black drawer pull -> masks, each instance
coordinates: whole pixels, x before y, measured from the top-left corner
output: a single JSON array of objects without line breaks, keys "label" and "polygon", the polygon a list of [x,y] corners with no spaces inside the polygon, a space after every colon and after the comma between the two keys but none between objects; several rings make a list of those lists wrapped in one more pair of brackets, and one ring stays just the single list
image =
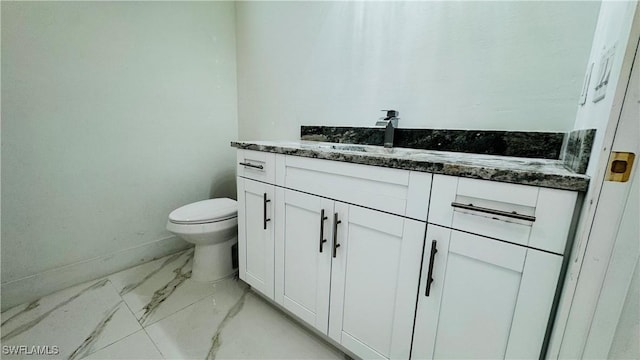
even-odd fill
[{"label": "black drawer pull", "polygon": [[324,221],[328,219],[328,218],[325,214],[325,210],[323,209],[321,210],[320,223],[320,231],[319,248],[319,252],[322,253],[323,251],[323,243],[327,242],[327,241],[324,237]]},{"label": "black drawer pull", "polygon": [[334,219],[333,238],[333,246],[332,257],[336,259],[337,252],[337,248],[341,246],[337,242],[337,230],[338,224],[342,223],[341,222],[338,218],[338,213],[334,213]]},{"label": "black drawer pull", "polygon": [[267,199],[267,193],[264,193],[263,200],[263,229],[266,230],[267,228],[267,222],[271,220],[272,219],[267,218],[267,203],[271,201],[272,200]]},{"label": "black drawer pull", "polygon": [[259,169],[263,169],[263,167],[262,165],[258,165],[252,164],[248,162],[239,162],[239,164],[245,166],[245,167],[249,167]]},{"label": "black drawer pull", "polygon": [[496,215],[512,218],[516,219],[529,221],[534,222],[537,218],[534,216],[519,214],[515,212],[510,212],[481,207],[475,206],[472,204],[464,204],[455,202],[451,202],[451,206],[455,208],[459,208],[469,210]]},{"label": "black drawer pull", "polygon": [[435,255],[437,252],[437,241],[433,239],[431,249],[429,265],[426,283],[426,288],[425,295],[427,298],[430,294],[431,284],[434,280],[432,276],[433,274],[433,269],[434,265]]}]

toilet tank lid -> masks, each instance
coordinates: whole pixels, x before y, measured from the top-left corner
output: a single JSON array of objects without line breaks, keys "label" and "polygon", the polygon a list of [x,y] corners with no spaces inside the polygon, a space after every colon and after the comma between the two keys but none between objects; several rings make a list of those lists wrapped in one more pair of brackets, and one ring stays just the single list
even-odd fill
[{"label": "toilet tank lid", "polygon": [[235,200],[227,198],[216,198],[192,203],[181,207],[173,211],[169,215],[169,220],[173,222],[187,223],[191,222],[198,223],[226,219],[231,218],[237,215],[237,203]]}]

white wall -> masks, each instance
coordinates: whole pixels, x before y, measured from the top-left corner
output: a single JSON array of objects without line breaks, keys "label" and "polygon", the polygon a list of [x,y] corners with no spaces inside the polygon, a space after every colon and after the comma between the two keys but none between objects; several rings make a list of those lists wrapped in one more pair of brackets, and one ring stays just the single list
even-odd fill
[{"label": "white wall", "polygon": [[400,127],[566,131],[573,129],[577,103],[600,2],[242,2],[237,4],[239,135],[241,139],[298,139],[300,125],[345,125],[372,126],[381,114],[380,109],[392,108],[400,110]]},{"label": "white wall", "polygon": [[168,213],[177,206],[214,196],[235,196],[234,153],[228,142],[237,138],[237,119],[234,3],[221,2],[8,2],[2,1],[2,286],[31,275],[161,240],[171,236],[164,228]]}]

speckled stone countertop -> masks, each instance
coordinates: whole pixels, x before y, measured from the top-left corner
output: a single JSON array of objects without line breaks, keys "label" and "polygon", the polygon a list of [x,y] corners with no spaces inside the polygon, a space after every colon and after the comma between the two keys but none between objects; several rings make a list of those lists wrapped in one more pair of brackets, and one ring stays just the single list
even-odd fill
[{"label": "speckled stone countertop", "polygon": [[393,168],[480,179],[577,191],[587,191],[589,176],[574,173],[564,167],[562,160],[536,159],[490,155],[398,148],[387,149],[380,146],[317,142],[313,141],[237,141],[230,144],[237,148],[314,158]]}]

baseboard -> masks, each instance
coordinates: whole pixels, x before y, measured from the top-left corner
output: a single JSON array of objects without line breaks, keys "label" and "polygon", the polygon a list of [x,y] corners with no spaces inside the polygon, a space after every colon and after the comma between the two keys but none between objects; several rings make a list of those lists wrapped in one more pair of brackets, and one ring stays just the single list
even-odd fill
[{"label": "baseboard", "polygon": [[165,238],[120,251],[75,263],[18,279],[1,284],[1,312],[25,302],[29,302],[62,289],[88,281],[100,278],[111,274],[167,255],[188,248],[192,245],[174,236]]}]

